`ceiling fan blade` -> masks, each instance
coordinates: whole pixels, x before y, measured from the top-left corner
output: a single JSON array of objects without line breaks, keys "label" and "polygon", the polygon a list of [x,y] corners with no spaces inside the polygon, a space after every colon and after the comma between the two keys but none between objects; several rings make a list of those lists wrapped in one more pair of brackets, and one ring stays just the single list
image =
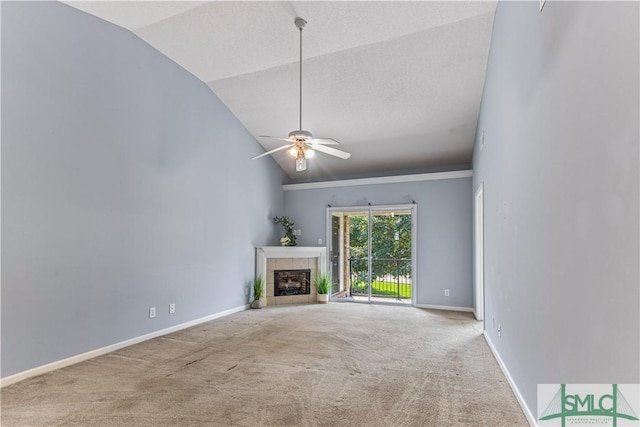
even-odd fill
[{"label": "ceiling fan blade", "polygon": [[252,160],[260,158],[271,154],[278,151],[288,148],[292,147],[295,144],[291,144],[289,145],[285,145],[269,151],[256,156],[250,159]]},{"label": "ceiling fan blade", "polygon": [[352,154],[333,148],[318,144],[319,145],[314,145],[311,147],[315,150],[331,155],[344,159],[348,159],[351,155]]},{"label": "ceiling fan blade", "polygon": [[258,136],[261,138],[265,138],[279,140],[290,142],[291,141],[287,138],[283,137],[263,136]]},{"label": "ceiling fan blade", "polygon": [[314,138],[308,141],[308,143],[312,145],[318,144],[325,145],[339,145],[339,142],[333,139],[329,138]]}]

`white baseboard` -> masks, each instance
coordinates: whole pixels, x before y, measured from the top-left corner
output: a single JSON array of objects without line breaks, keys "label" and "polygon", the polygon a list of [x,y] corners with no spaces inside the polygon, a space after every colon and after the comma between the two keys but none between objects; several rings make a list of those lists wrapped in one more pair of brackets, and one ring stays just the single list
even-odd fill
[{"label": "white baseboard", "polygon": [[441,305],[421,304],[416,304],[415,307],[428,309],[447,310],[452,311],[473,312],[473,308],[471,307],[467,307],[445,306]]},{"label": "white baseboard", "polygon": [[249,309],[249,304],[237,307],[207,316],[184,323],[127,340],[101,348],[93,350],[67,358],[23,371],[0,379],[0,388],[10,385],[23,380],[84,361],[129,346],[154,338],[184,329],[225,316]]},{"label": "white baseboard", "polygon": [[508,381],[509,384],[516,397],[517,400],[523,411],[528,422],[531,427],[535,427],[538,425],[535,417],[526,403],[514,381],[499,355],[493,344],[486,331],[485,331],[483,335],[493,355]]}]

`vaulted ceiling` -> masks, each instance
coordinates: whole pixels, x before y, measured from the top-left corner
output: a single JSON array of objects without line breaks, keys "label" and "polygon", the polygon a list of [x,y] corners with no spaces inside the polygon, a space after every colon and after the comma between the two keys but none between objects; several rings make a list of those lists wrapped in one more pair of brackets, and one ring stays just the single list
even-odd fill
[{"label": "vaulted ceiling", "polygon": [[256,2],[116,1],[73,1],[65,3],[128,29],[206,83],[268,151],[285,142],[258,137],[262,135],[287,136],[290,131],[298,129],[299,91],[299,35],[293,19],[299,16],[309,21],[303,32],[303,127],[317,137],[329,137],[340,141],[339,149],[352,153],[351,159],[344,160],[321,154],[310,160],[306,172],[296,172],[293,160],[283,151],[273,154],[274,158],[293,181],[325,177],[345,176],[366,173],[374,175],[394,170],[413,169],[470,162],[486,67],[496,2],[473,1],[345,2],[314,1],[288,2],[260,1]]}]

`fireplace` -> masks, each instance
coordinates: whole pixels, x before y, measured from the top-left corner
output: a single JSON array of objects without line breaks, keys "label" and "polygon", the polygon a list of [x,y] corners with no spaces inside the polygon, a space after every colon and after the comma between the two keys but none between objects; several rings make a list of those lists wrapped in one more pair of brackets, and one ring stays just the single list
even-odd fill
[{"label": "fireplace", "polygon": [[[256,274],[262,276],[265,282],[265,289],[262,300],[264,306],[268,306],[292,304],[315,304],[317,301],[315,288],[312,281],[318,273],[326,271],[328,251],[326,247],[310,247],[298,246],[294,247],[272,246],[256,248]],[[310,270],[311,285],[309,290],[303,289],[307,294],[286,295],[287,292],[293,292],[285,290],[285,295],[281,295],[276,289],[275,271],[282,270],[299,270],[306,269]],[[302,283],[307,283],[308,275]]]},{"label": "fireplace", "polygon": [[300,269],[298,270],[274,270],[274,296],[303,295],[310,294],[310,279],[311,269]]}]

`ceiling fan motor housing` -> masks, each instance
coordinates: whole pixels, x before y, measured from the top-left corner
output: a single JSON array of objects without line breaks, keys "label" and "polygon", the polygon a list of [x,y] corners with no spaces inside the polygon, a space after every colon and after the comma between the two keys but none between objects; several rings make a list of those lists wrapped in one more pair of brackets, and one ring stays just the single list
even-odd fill
[{"label": "ceiling fan motor housing", "polygon": [[304,130],[298,130],[294,131],[291,131],[288,136],[288,139],[293,142],[304,142],[314,138],[313,137],[311,133],[311,132]]}]

